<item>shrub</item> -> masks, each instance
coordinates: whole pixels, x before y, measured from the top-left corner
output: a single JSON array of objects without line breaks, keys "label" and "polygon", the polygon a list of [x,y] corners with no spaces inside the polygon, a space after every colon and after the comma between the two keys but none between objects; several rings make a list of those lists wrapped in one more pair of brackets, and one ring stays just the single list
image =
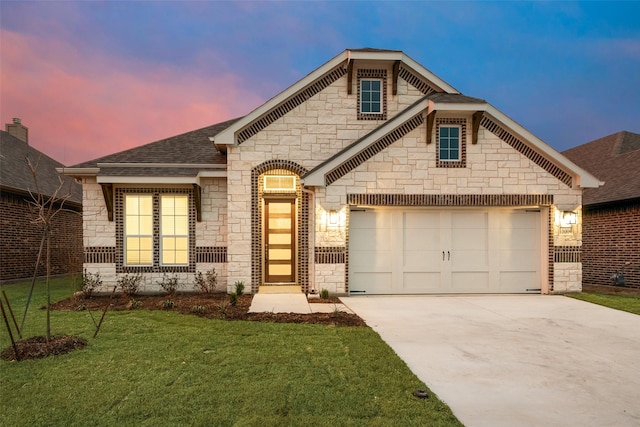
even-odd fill
[{"label": "shrub", "polygon": [[201,315],[205,314],[206,310],[206,309],[204,306],[200,305],[195,305],[191,308],[191,312],[197,314]]},{"label": "shrub", "polygon": [[206,293],[211,293],[215,292],[217,283],[217,274],[214,267],[210,271],[206,272],[204,276],[203,276],[202,272],[198,271],[195,276],[194,281],[194,286],[199,292]]},{"label": "shrub", "polygon": [[229,293],[230,301],[231,306],[235,306],[237,305],[238,295],[236,292],[234,292],[230,294]]},{"label": "shrub", "polygon": [[174,301],[170,299],[163,301],[163,308],[166,309],[170,309],[174,308]]},{"label": "shrub", "polygon": [[132,298],[130,298],[129,303],[128,301],[127,307],[129,310],[136,309],[141,307],[141,302]]},{"label": "shrub", "polygon": [[179,287],[178,278],[175,274],[169,278],[166,273],[162,276],[162,280],[156,283],[169,295],[174,295]]},{"label": "shrub", "polygon": [[222,300],[218,306],[218,309],[222,317],[225,318],[229,305],[228,301]]},{"label": "shrub", "polygon": [[82,291],[85,297],[91,297],[96,289],[101,287],[103,283],[99,273],[93,274],[85,270],[82,277],[83,281]]},{"label": "shrub", "polygon": [[244,286],[244,281],[236,281],[235,284],[235,292],[237,296],[239,296],[243,294],[244,289],[245,285]]},{"label": "shrub", "polygon": [[117,282],[119,287],[125,295],[131,296],[137,294],[143,279],[143,275],[139,274],[132,275],[126,274],[119,277]]},{"label": "shrub", "polygon": [[320,293],[320,297],[323,299],[328,299],[329,297],[329,292],[328,290],[323,288]]}]

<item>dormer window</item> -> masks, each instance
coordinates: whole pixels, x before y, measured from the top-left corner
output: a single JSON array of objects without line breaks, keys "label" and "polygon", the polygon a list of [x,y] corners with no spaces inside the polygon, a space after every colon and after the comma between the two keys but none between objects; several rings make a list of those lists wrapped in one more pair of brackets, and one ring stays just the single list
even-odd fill
[{"label": "dormer window", "polygon": [[460,161],[461,157],[460,142],[460,126],[440,126],[439,131],[439,159],[442,161]]},{"label": "dormer window", "polygon": [[386,80],[387,74],[386,70],[359,69],[357,74],[358,104],[358,120],[386,120],[386,102],[387,98],[386,94],[387,88]]},{"label": "dormer window", "polygon": [[466,168],[466,138],[467,118],[436,118],[436,140],[437,144],[436,151],[436,166],[442,168]]},{"label": "dormer window", "polygon": [[360,112],[366,114],[379,114],[382,112],[381,99],[382,81],[379,79],[361,79],[360,104]]}]

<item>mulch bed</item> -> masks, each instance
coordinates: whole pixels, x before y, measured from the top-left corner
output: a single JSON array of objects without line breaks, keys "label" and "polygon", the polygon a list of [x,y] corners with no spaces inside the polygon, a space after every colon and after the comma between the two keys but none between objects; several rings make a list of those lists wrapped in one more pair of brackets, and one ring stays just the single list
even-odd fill
[{"label": "mulch bed", "polygon": [[[341,312],[302,314],[298,313],[248,313],[254,295],[248,294],[239,296],[235,306],[231,305],[229,295],[222,293],[213,293],[209,294],[199,293],[179,293],[172,295],[118,295],[113,298],[109,306],[109,311],[118,311],[140,309],[170,311],[213,319],[232,320],[265,321],[279,323],[293,323],[320,324],[340,326],[366,326],[365,322],[358,316],[354,314]],[[65,311],[80,311],[85,310],[102,311],[109,302],[109,296],[94,296],[86,298],[81,295],[75,296],[52,304],[51,309]],[[331,304],[340,303],[338,297],[329,297],[328,299],[310,298],[309,303],[327,303]]]},{"label": "mulch bed", "polygon": [[[242,295],[238,297],[236,305],[231,305],[229,295],[224,293],[202,294],[188,294],[160,295],[117,295],[110,301],[108,296],[99,296],[85,297],[79,294],[51,305],[52,310],[67,311],[78,311],[91,310],[97,320],[105,307],[109,304],[109,311],[140,310],[161,310],[213,319],[257,321],[280,323],[317,324],[340,326],[366,326],[365,322],[355,314],[340,312],[302,314],[296,313],[248,313],[254,295]],[[56,336],[47,342],[46,337],[35,337],[17,342],[19,360],[36,359],[54,355],[64,354],[87,345],[87,341],[83,338],[71,336]],[[17,360],[13,348],[9,347],[0,353],[0,358],[13,361]],[[335,296],[327,299],[310,298],[309,303],[341,303]]]},{"label": "mulch bed", "polygon": [[87,340],[79,337],[71,336],[52,336],[50,340],[43,336],[32,337],[15,343],[18,351],[19,358],[17,358],[13,347],[6,348],[0,354],[0,358],[4,360],[12,361],[44,358],[49,356],[66,354],[74,350],[84,348],[87,344]]}]

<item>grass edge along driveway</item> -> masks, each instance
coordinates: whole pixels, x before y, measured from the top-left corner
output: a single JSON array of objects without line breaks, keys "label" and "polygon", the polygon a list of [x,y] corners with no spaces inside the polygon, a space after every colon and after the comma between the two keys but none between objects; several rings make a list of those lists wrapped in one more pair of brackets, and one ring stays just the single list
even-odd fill
[{"label": "grass edge along driveway", "polygon": [[[380,337],[368,327],[344,327],[210,320],[168,312],[133,310],[126,312],[108,312],[99,336],[92,340],[93,324],[87,312],[53,312],[52,333],[78,335],[90,340],[87,348],[62,356],[19,362],[0,361],[0,424],[16,426],[61,425],[261,425],[400,425],[461,426],[447,406],[433,396],[423,401],[412,396],[414,389],[426,387]],[[25,336],[44,335],[44,285],[39,283],[27,318]],[[25,283],[4,286],[16,313],[22,313],[29,287]],[[54,300],[70,295],[74,288],[67,279],[57,279],[52,283]],[[8,335],[4,329],[0,336],[2,348],[9,347]]]},{"label": "grass edge along driveway", "polygon": [[628,312],[633,314],[640,315],[640,294],[635,295],[631,294],[609,294],[594,292],[582,292],[584,293],[566,294],[566,295],[573,298],[615,309]]}]

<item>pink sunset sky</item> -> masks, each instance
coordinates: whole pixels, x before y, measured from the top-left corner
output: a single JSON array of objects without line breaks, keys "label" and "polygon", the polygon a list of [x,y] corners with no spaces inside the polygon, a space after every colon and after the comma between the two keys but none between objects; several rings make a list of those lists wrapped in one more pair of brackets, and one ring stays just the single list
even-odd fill
[{"label": "pink sunset sky", "polygon": [[244,115],[345,49],[367,47],[401,50],[465,94],[485,99],[560,151],[621,130],[640,131],[640,2],[516,2],[302,2],[24,2],[0,1],[0,119],[3,125],[18,116],[29,129],[30,144],[68,166]]},{"label": "pink sunset sky", "polygon": [[67,41],[21,34],[3,29],[0,34],[2,41],[2,123],[10,123],[13,117],[20,117],[29,130],[30,142],[43,152],[66,165],[71,165],[135,146],[202,127],[230,118],[243,115],[264,101],[260,96],[245,89],[238,78],[230,73],[204,77],[170,65],[158,66],[133,72],[127,71],[136,67],[135,60],[104,55],[97,52],[81,54]]}]

